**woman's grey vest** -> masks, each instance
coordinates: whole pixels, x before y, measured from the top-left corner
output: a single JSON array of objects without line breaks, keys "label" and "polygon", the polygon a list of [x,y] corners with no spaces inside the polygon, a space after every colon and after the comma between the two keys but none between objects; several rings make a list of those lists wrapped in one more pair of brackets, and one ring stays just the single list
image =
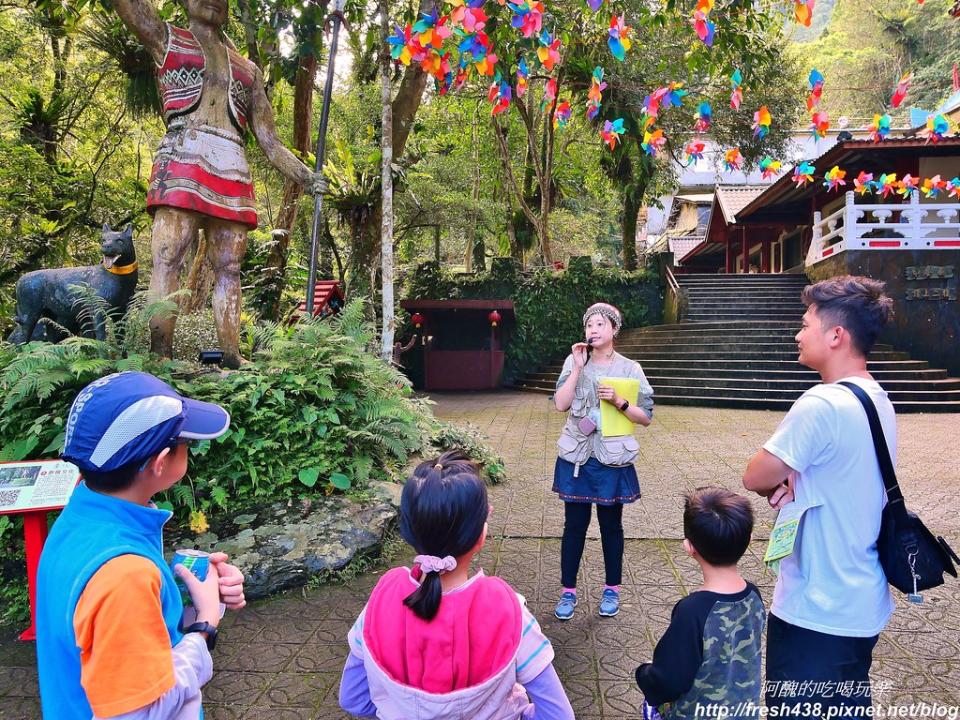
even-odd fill
[{"label": "woman's grey vest", "polygon": [[[632,464],[637,458],[639,447],[637,439],[631,435],[604,438],[599,427],[591,435],[586,435],[577,427],[581,419],[588,416],[592,410],[599,408],[600,400],[596,390],[600,377],[612,377],[635,378],[641,380],[641,395],[645,395],[649,388],[639,364],[615,352],[611,365],[599,368],[589,362],[580,373],[567,419],[557,443],[559,457],[576,465],[574,476],[578,475],[579,467],[592,456],[604,465],[619,466]],[[566,380],[567,372],[558,382],[558,389]],[[637,404],[637,398],[626,398],[633,405]]]}]

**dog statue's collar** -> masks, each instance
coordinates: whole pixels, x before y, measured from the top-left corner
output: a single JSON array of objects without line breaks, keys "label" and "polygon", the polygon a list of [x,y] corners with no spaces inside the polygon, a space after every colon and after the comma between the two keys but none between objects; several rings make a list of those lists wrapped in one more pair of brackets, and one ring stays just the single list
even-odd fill
[{"label": "dog statue's collar", "polygon": [[102,266],[110,273],[118,275],[128,275],[138,270],[138,262],[134,261],[133,263],[123,266],[115,266],[110,267]]}]

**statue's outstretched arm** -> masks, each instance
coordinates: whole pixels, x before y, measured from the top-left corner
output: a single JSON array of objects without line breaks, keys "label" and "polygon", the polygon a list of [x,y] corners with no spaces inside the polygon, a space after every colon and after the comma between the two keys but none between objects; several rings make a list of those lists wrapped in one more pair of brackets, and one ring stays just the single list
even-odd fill
[{"label": "statue's outstretched arm", "polygon": [[270,103],[266,96],[262,76],[259,69],[256,74],[251,103],[252,115],[251,120],[252,130],[260,146],[270,163],[288,179],[307,186],[313,175],[312,171],[289,150],[283,144],[277,136],[274,114]]},{"label": "statue's outstretched arm", "polygon": [[166,26],[160,19],[155,7],[150,0],[112,0],[114,6],[123,22],[137,37],[158,64],[162,62],[166,47],[167,33]]}]

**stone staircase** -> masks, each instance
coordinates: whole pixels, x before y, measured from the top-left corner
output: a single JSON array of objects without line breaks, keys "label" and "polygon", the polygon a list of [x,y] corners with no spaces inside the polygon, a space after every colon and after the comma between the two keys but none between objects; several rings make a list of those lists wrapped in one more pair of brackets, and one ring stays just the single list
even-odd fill
[{"label": "stone staircase", "polygon": [[[805,309],[799,298],[802,288],[809,282],[803,274],[757,274],[753,275],[678,275],[676,279],[689,296],[689,309],[683,323],[623,330],[616,344],[618,352],[639,362],[655,391],[655,401],[660,404],[786,410],[808,388],[820,381],[817,374],[798,363],[795,339]],[[889,393],[897,412],[960,412],[960,379],[949,378],[945,370],[931,369],[926,361],[910,359],[909,354],[878,343],[869,359],[868,369]],[[552,395],[564,358],[559,358],[547,366],[518,380],[516,388]]]}]

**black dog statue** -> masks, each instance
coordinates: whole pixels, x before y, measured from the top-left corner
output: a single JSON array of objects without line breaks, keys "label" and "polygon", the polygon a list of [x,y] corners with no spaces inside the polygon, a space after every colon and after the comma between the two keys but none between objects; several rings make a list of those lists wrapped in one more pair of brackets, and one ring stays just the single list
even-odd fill
[{"label": "black dog statue", "polygon": [[75,286],[88,286],[97,295],[105,300],[113,317],[120,318],[126,310],[137,286],[138,272],[131,224],[121,231],[114,231],[105,223],[102,230],[101,250],[103,259],[100,265],[71,268],[44,269],[26,273],[16,283],[17,312],[15,319],[18,324],[8,339],[12,343],[21,344],[31,340],[48,340],[56,343],[64,338],[63,333],[43,320],[50,320],[74,334],[103,340],[105,336],[105,325],[103,313],[94,313],[92,326],[80,320],[83,310],[83,296]]}]

